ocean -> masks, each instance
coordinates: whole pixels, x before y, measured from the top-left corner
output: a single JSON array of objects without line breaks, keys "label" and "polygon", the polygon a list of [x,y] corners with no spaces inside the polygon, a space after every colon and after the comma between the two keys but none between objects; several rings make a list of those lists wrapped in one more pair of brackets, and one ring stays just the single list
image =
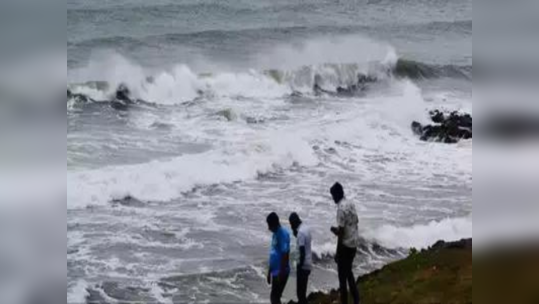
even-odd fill
[{"label": "ocean", "polygon": [[[88,96],[95,101],[67,100],[67,303],[269,303],[269,289],[264,280],[271,235],[264,220],[269,212],[276,211],[287,228],[289,214],[295,210],[312,229],[315,264],[309,290],[327,290],[338,286],[333,257],[336,241],[328,230],[335,221],[336,208],[328,189],[336,181],[343,183],[347,197],[357,205],[362,243],[356,261],[356,275],[367,273],[406,255],[410,247],[425,247],[440,239],[451,240],[472,236],[472,140],[451,144],[419,141],[410,128],[411,121],[429,122],[428,110],[472,112],[472,0],[419,0],[299,1],[235,0],[208,1],[67,0],[67,44],[68,90]],[[137,102],[120,110],[108,102],[119,85],[126,85]],[[333,93],[356,82],[359,73],[376,78],[361,94],[341,95]],[[285,299],[296,299],[293,278],[285,292]],[[312,89],[317,84],[326,92],[320,95]]]}]

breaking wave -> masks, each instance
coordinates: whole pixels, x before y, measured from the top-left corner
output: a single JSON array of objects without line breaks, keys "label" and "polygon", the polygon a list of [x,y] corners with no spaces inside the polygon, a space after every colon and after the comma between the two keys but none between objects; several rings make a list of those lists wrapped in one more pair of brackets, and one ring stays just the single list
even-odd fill
[{"label": "breaking wave", "polygon": [[426,248],[439,240],[444,240],[449,241],[458,240],[462,238],[472,238],[472,215],[462,218],[449,218],[439,221],[432,221],[426,224],[420,224],[407,227],[398,227],[390,225],[385,225],[373,230],[365,235],[370,239],[375,240],[387,248],[409,248],[413,247],[420,248]]},{"label": "breaking wave", "polygon": [[[67,86],[73,92],[87,96],[92,100],[100,101],[110,100],[119,84],[125,84],[130,88],[135,98],[158,104],[172,105],[203,98],[218,98],[222,97],[241,98],[279,98],[296,93],[305,94],[313,94],[313,88],[317,83],[327,92],[336,92],[339,87],[349,87],[358,83],[358,75],[364,75],[370,79],[373,84],[391,80],[395,78],[406,78],[415,80],[441,78],[456,78],[472,80],[472,66],[434,65],[402,59],[396,61],[383,63],[379,62],[359,63],[324,63],[313,65],[307,65],[292,69],[269,69],[259,70],[255,69],[239,72],[197,73],[186,65],[179,65],[169,70],[149,75],[140,67],[133,65],[123,58],[119,57],[115,63],[118,67],[103,80],[93,80],[80,83],[73,83]],[[91,68],[97,70],[99,66]],[[76,103],[75,99],[70,103]]]},{"label": "breaking wave", "polygon": [[[310,147],[307,142],[299,142],[296,137],[270,134],[267,138],[260,138],[258,142],[249,142],[244,151],[228,151],[214,150],[199,154],[180,156],[169,160],[155,161],[138,165],[115,166],[90,171],[74,172],[68,172],[67,185],[67,193],[68,209],[109,204],[112,200],[132,196],[144,201],[169,201],[199,185],[206,185],[220,183],[228,183],[257,177],[260,173],[269,172],[278,168],[287,168],[297,164],[308,165],[315,165],[317,161]],[[228,155],[233,157],[224,158]]]}]

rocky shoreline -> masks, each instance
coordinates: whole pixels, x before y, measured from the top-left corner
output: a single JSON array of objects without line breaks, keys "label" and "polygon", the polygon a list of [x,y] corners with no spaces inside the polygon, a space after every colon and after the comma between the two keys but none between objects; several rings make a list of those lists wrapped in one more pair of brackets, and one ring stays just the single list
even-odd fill
[{"label": "rocky shoreline", "polygon": [[[472,239],[464,239],[454,242],[439,241],[427,249],[421,251],[411,250],[408,258],[386,265],[381,269],[358,278],[357,282],[360,292],[362,304],[376,303],[380,304],[391,303],[399,304],[412,303],[418,304],[437,303],[472,303]],[[310,304],[339,304],[339,290],[332,290],[328,293],[318,292],[311,293],[308,298]],[[289,304],[297,303],[290,300]]]}]

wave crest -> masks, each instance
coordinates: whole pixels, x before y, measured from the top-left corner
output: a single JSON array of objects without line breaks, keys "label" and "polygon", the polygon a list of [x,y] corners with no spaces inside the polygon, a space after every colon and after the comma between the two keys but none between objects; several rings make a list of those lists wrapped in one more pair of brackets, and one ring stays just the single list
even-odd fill
[{"label": "wave crest", "polygon": [[144,73],[142,68],[133,66],[122,58],[118,64],[117,71],[101,80],[73,83],[67,86],[73,92],[87,96],[92,100],[102,101],[109,100],[118,86],[125,83],[132,91],[134,98],[157,104],[173,105],[202,98],[218,98],[222,97],[241,98],[279,98],[296,93],[311,94],[316,84],[320,85],[327,92],[337,92],[339,88],[346,88],[357,84],[358,76],[363,75],[375,81],[389,81],[394,78],[427,79],[446,77],[452,78],[471,79],[472,67],[448,65],[442,66],[401,59],[393,63],[372,62],[367,65],[359,63],[325,63],[301,66],[293,69],[281,69],[249,70],[241,72],[197,73],[188,66],[184,65],[178,65],[170,70],[148,75]]}]

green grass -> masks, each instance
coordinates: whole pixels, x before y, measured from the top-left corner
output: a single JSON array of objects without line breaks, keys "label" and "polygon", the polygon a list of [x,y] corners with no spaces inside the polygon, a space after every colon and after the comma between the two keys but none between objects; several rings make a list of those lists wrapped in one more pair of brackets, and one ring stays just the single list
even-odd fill
[{"label": "green grass", "polygon": [[[472,303],[472,248],[462,249],[444,249],[424,251],[412,254],[407,258],[388,265],[379,270],[360,278],[358,282],[362,304],[433,304],[437,303],[452,304],[463,304]],[[338,292],[334,291],[326,295],[320,293],[311,295],[309,299],[311,304],[323,304],[338,303]]]},{"label": "green grass", "polygon": [[[358,282],[362,304],[465,304],[474,302],[478,304],[539,304],[539,242],[532,241],[520,246],[499,247],[486,248],[477,253],[473,254],[471,244],[457,248],[450,248],[456,246],[444,246],[440,249],[432,249],[419,252],[411,251],[411,255],[404,259],[388,265],[377,271],[359,278]],[[327,294],[317,293],[309,295],[309,304],[328,304],[339,303],[339,295],[337,291],[333,291]],[[476,273],[475,292],[472,292],[472,259],[476,260]]]},{"label": "green grass", "polygon": [[359,283],[360,292],[364,303],[382,304],[383,303],[406,304],[410,303],[421,304],[446,303],[472,303],[472,254],[471,249],[442,249],[438,251],[428,251],[415,254],[403,260],[393,263],[374,273],[360,278]]}]

